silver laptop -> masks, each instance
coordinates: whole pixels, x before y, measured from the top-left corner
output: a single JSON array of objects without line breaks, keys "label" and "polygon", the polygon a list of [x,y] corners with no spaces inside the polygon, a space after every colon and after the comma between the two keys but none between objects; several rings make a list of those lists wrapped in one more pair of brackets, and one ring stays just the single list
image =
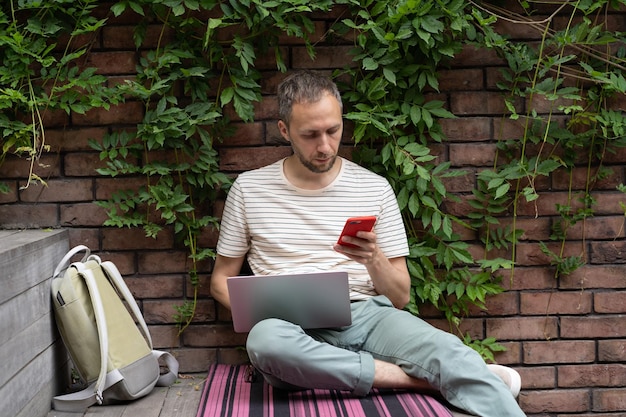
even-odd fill
[{"label": "silver laptop", "polygon": [[297,324],[306,329],[317,328],[339,327],[351,324],[351,314],[348,283],[348,274],[344,272],[323,272],[282,275],[256,276],[239,276],[227,278],[233,324],[235,332],[248,332],[255,324],[264,319],[271,318],[279,318]]}]

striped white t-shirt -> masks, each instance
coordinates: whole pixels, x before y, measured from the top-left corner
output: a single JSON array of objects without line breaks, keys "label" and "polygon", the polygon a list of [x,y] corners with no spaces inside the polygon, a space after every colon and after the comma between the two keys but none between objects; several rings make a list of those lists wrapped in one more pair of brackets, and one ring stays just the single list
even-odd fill
[{"label": "striped white t-shirt", "polygon": [[388,258],[407,256],[409,252],[405,229],[393,190],[386,179],[346,159],[342,159],[341,170],[335,180],[325,188],[314,190],[301,189],[291,184],[283,174],[284,159],[273,164],[240,174],[230,189],[225,205],[217,248],[219,254],[226,257],[239,257],[246,254],[253,273],[259,275],[328,271],[346,271],[349,275],[351,300],[363,299],[377,294],[365,267],[332,249],[348,217],[374,215],[378,218],[374,229],[379,247]]}]

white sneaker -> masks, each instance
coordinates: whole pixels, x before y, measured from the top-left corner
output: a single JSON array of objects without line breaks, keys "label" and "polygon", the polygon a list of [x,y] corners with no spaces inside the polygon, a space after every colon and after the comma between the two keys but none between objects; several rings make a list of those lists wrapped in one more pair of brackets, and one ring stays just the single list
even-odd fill
[{"label": "white sneaker", "polygon": [[490,371],[501,378],[509,388],[514,397],[517,398],[521,389],[521,378],[518,372],[511,368],[505,366],[493,364],[488,364],[487,366]]}]

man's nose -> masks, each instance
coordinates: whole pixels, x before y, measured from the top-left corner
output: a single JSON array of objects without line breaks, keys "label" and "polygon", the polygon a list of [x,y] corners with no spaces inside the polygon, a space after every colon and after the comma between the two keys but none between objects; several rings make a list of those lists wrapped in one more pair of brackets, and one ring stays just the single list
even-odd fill
[{"label": "man's nose", "polygon": [[330,135],[324,133],[324,134],[320,135],[320,137],[317,148],[318,152],[323,153],[327,153],[332,152],[331,139]]}]

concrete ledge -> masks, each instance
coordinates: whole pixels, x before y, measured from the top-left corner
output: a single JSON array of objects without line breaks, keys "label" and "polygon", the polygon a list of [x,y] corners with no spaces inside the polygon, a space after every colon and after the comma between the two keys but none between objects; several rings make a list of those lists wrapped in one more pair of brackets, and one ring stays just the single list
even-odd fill
[{"label": "concrete ledge", "polygon": [[55,326],[50,293],[51,278],[55,267],[69,249],[68,231],[63,230],[0,230],[0,315],[0,416],[31,417],[46,416],[49,410],[52,396],[61,391],[68,380],[68,357]]}]

